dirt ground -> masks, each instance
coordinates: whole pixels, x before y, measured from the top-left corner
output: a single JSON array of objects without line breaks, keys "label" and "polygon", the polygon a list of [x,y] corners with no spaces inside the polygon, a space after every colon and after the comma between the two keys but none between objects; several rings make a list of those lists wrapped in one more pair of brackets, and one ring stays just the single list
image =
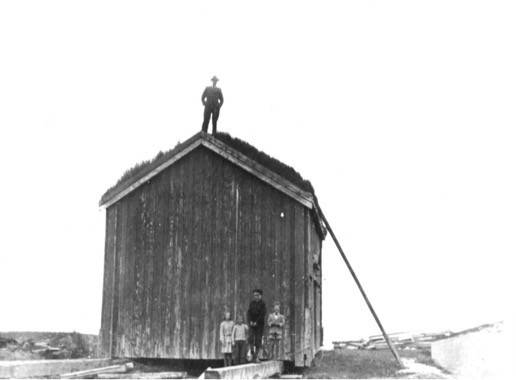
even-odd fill
[{"label": "dirt ground", "polygon": [[[294,369],[288,372],[302,375],[303,378],[406,378],[415,378],[424,379],[435,378],[444,379],[451,377],[440,369],[433,362],[429,351],[420,350],[408,351],[399,351],[407,370],[399,371],[396,363],[389,350],[364,350],[338,349],[340,350],[320,351],[316,356],[311,367],[303,369]],[[74,333],[12,332],[14,333],[0,333],[0,360],[22,360],[94,357],[97,350],[97,337]],[[198,377],[208,365],[215,367],[222,365],[222,361],[215,361],[208,363],[201,361],[194,361],[186,363],[179,361],[158,359],[152,360],[134,360],[135,367],[134,371],[141,372],[172,371],[186,371],[189,376]]]}]

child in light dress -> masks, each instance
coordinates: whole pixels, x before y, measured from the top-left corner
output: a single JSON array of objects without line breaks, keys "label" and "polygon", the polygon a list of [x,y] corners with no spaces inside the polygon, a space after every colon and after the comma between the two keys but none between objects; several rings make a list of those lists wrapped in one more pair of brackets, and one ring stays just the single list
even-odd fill
[{"label": "child in light dress", "polygon": [[219,337],[221,345],[221,351],[224,356],[224,366],[231,366],[232,362],[232,335],[234,323],[231,319],[231,314],[227,310],[224,314],[224,321],[221,322],[220,327],[220,332]]}]

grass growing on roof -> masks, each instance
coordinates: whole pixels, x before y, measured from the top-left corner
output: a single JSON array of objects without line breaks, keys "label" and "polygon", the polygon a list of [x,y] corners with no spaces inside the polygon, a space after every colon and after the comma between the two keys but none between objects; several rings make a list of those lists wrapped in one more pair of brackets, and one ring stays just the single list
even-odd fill
[{"label": "grass growing on roof", "polygon": [[[296,170],[276,159],[259,150],[250,144],[242,140],[235,138],[228,134],[219,132],[214,136],[219,140],[284,178],[306,191],[314,194],[314,190],[310,182],[304,179]],[[174,148],[164,152],[159,152],[153,159],[140,162],[124,172],[116,184],[108,189],[101,197],[100,204],[105,203],[114,196],[165,162],[179,151],[183,149],[185,143],[178,142]]]},{"label": "grass growing on roof", "polygon": [[293,183],[302,189],[313,194],[314,190],[309,180],[306,180],[293,168],[259,150],[250,144],[242,140],[235,138],[228,134],[218,132],[215,137],[221,141],[272,171]]},{"label": "grass growing on roof", "polygon": [[135,165],[131,168],[125,171],[123,175],[119,179],[116,184],[109,188],[101,197],[100,204],[102,204],[106,202],[115,195],[136,181],[140,179],[166,161],[182,148],[182,144],[178,142],[174,148],[164,152],[160,151],[153,159],[140,162]]}]

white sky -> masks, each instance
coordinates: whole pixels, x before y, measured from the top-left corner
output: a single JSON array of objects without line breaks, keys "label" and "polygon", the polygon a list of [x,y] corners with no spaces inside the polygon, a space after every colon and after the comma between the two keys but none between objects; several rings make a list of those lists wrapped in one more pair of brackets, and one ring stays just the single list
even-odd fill
[{"label": "white sky", "polygon": [[[516,101],[516,11],[512,2],[466,1],[248,2],[182,2],[44,2],[4,1],[0,2],[0,160],[1,182],[0,330],[74,330],[97,334],[100,324],[104,237],[104,211],[98,208],[99,197],[129,167],[177,144],[200,130],[202,116],[201,93],[213,74],[218,75],[225,100],[218,128],[243,139],[292,166],[313,182],[322,206],[388,331],[460,328],[503,319],[514,309],[512,258],[516,251],[515,105]],[[330,238],[323,243],[323,310],[326,342],[379,333]]]}]

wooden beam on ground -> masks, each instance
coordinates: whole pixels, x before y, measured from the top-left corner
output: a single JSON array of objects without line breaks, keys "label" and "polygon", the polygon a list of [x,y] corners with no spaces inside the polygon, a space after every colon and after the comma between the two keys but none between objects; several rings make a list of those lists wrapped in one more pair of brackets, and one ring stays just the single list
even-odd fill
[{"label": "wooden beam on ground", "polygon": [[187,372],[181,371],[175,371],[171,372],[138,372],[118,374],[110,373],[102,374],[98,374],[97,377],[99,379],[183,379],[187,377]]},{"label": "wooden beam on ground", "polygon": [[126,364],[108,366],[73,372],[59,375],[59,378],[66,379],[70,379],[85,378],[105,373],[124,373],[129,370],[134,368],[134,364],[131,362]]},{"label": "wooden beam on ground", "polygon": [[269,378],[272,376],[280,374],[283,372],[283,361],[265,361],[265,362],[225,367],[215,368],[208,368],[201,377],[205,379],[262,379]]},{"label": "wooden beam on ground", "polygon": [[103,358],[101,359],[74,359],[52,360],[27,360],[5,361],[0,361],[0,378],[18,378],[41,377],[55,377],[63,373],[83,370],[110,365],[118,362],[108,358]]},{"label": "wooden beam on ground", "polygon": [[380,330],[389,348],[398,364],[401,369],[405,368],[394,346],[393,346],[378,317],[363,288],[351,265],[344,252],[337,238],[334,233],[321,208],[317,205],[322,219],[335,244],[339,251],[344,261],[363,297]]}]

